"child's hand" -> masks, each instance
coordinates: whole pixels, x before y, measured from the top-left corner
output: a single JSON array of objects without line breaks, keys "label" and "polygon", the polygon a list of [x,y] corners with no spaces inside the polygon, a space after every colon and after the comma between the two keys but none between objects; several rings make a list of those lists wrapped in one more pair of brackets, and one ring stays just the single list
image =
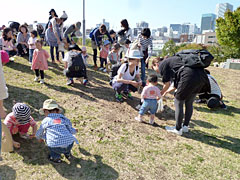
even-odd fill
[{"label": "child's hand", "polygon": [[75,128],[76,132],[78,132],[78,130],[79,129]]}]

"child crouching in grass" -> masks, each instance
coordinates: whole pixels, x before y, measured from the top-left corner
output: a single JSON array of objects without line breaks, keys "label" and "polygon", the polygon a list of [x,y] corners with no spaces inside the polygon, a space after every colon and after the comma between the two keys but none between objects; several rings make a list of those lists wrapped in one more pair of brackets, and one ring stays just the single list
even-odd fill
[{"label": "child crouching in grass", "polygon": [[135,117],[136,120],[140,122],[142,122],[142,116],[148,111],[150,111],[150,118],[149,122],[152,126],[154,123],[155,114],[157,110],[157,100],[159,100],[161,96],[161,94],[159,88],[156,86],[158,82],[158,79],[156,75],[150,75],[147,80],[147,86],[144,87],[142,92],[141,94],[141,98],[143,101],[143,103],[140,108],[138,117]]},{"label": "child crouching in grass", "polygon": [[43,107],[44,108],[40,109],[40,113],[45,115],[46,116],[43,120],[40,127],[37,132],[36,136],[40,141],[45,140],[50,152],[49,156],[49,160],[56,163],[61,163],[61,154],[64,154],[67,159],[70,160],[71,158],[71,150],[75,141],[78,145],[78,143],[77,139],[73,136],[77,131],[77,129],[73,128],[70,120],[65,117],[64,115],[60,114],[61,113],[61,109],[57,103],[52,99],[48,99],[43,103]]}]

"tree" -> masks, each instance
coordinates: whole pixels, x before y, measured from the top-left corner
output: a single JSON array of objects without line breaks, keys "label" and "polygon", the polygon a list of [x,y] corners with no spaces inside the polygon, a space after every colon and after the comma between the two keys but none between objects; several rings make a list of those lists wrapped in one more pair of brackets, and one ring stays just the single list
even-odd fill
[{"label": "tree", "polygon": [[162,51],[162,56],[166,56],[167,55],[172,56],[177,52],[178,48],[175,44],[176,43],[172,40],[169,41],[165,43],[163,48]]},{"label": "tree", "polygon": [[237,10],[233,11],[234,12],[228,11],[226,12],[224,16],[224,18],[218,18],[216,21],[216,31],[218,42],[223,49],[224,49],[224,55],[233,57],[234,58],[240,58],[240,7],[238,7]]}]

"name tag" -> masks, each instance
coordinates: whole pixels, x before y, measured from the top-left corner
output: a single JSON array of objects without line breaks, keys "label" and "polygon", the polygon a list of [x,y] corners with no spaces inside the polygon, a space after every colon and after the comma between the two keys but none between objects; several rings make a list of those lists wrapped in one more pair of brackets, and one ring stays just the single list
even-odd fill
[{"label": "name tag", "polygon": [[55,124],[61,124],[61,119],[54,119],[53,122]]}]

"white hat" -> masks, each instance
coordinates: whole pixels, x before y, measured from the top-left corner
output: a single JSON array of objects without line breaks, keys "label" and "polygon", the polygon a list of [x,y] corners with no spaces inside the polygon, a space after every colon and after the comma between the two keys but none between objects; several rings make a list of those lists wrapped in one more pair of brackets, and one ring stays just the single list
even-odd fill
[{"label": "white hat", "polygon": [[128,58],[139,59],[144,58],[141,56],[141,52],[139,50],[133,49],[131,51],[131,49],[127,52],[126,57]]},{"label": "white hat", "polygon": [[44,109],[49,110],[58,109],[60,113],[63,111],[62,108],[60,108],[56,101],[55,101],[52,99],[49,99],[45,100],[43,104],[43,108],[40,109],[39,112],[42,116],[44,113]]},{"label": "white hat", "polygon": [[65,11],[63,11],[63,13],[60,17],[60,18],[65,19],[69,18],[68,17]]}]

